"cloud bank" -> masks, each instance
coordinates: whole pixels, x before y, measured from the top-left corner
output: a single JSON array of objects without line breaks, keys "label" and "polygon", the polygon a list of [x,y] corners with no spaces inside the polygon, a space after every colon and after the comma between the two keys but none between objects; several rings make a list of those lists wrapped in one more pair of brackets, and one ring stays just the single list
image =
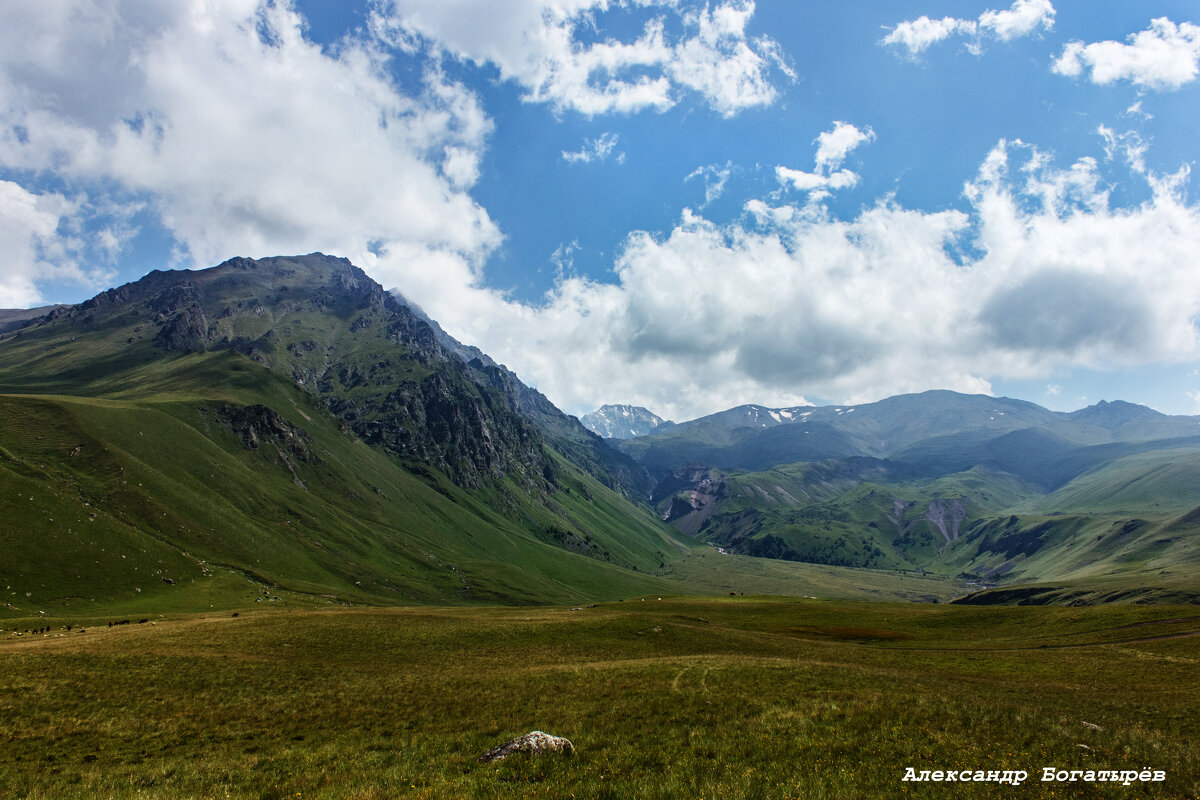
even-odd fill
[{"label": "cloud bank", "polygon": [[1172,176],[1144,175],[1154,196],[1138,208],[1112,209],[1097,160],[1087,157],[1061,168],[1037,148],[1018,141],[1000,141],[982,161],[977,175],[964,186],[965,210],[931,212],[905,208],[883,198],[850,221],[832,218],[823,206],[748,202],[744,219],[722,226],[688,211],[667,234],[632,233],[615,265],[616,283],[602,283],[577,277],[562,281],[539,308],[496,302],[486,331],[456,319],[466,337],[488,341],[488,348],[570,410],[585,410],[603,401],[622,398],[682,419],[748,401],[784,405],[811,399],[856,403],[933,386],[988,393],[992,380],[1042,378],[1068,365],[1099,368],[1200,357],[1200,269],[1200,214],[1182,198],[1186,170]]}]

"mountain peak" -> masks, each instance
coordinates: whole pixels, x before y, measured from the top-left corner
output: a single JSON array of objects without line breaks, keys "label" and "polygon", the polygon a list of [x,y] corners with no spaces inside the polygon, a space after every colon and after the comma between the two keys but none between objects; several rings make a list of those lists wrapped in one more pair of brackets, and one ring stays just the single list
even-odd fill
[{"label": "mountain peak", "polygon": [[1102,400],[1097,403],[1069,414],[1071,419],[1110,428],[1135,422],[1143,422],[1163,420],[1167,416],[1148,407],[1120,400],[1110,401]]},{"label": "mountain peak", "polygon": [[648,434],[655,428],[667,421],[643,407],[624,404],[608,404],[580,418],[581,423],[588,429],[605,438],[614,439],[628,439]]}]

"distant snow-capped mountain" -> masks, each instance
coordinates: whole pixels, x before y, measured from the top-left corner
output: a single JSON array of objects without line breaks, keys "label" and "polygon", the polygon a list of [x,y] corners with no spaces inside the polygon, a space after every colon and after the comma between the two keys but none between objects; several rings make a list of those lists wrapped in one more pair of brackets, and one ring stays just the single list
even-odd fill
[{"label": "distant snow-capped mountain", "polygon": [[614,439],[628,439],[648,434],[658,426],[668,422],[644,407],[618,404],[608,404],[580,418],[581,423],[588,429],[605,438]]}]

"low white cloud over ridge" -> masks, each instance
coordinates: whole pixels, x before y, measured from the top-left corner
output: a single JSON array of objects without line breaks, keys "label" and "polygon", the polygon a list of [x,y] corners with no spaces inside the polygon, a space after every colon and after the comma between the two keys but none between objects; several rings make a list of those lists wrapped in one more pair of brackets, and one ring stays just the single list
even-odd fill
[{"label": "low white cloud over ridge", "polygon": [[492,295],[486,330],[458,314],[448,326],[506,362],[569,410],[585,411],[598,401],[597,389],[684,419],[748,401],[784,405],[815,398],[855,403],[934,386],[988,393],[992,380],[1044,377],[1065,366],[1099,368],[1200,358],[1200,339],[1194,322],[1200,311],[1200,214],[1179,191],[1187,174],[1148,177],[1154,197],[1136,208],[1112,209],[1098,163],[1089,156],[1061,169],[1031,145],[1000,141],[965,188],[968,209],[935,212],[907,209],[884,198],[851,220],[834,219],[823,207],[749,202],[744,220],[721,226],[688,211],[667,234],[633,233],[615,264],[615,284],[574,277],[560,282],[541,307],[512,304]]}]

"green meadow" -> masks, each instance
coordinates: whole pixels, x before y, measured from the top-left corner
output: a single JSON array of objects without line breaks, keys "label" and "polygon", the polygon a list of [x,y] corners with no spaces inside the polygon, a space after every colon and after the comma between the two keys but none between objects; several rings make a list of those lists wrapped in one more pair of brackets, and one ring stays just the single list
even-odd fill
[{"label": "green meadow", "polygon": [[[43,619],[7,619],[0,625],[0,798],[114,798],[694,798],[1195,797],[1200,795],[1200,613],[1193,607],[1114,605],[1099,607],[982,607],[746,597],[691,599],[653,596],[575,607],[507,607],[225,611],[201,615],[156,614],[110,628],[104,618],[55,619],[49,633],[24,634]],[[476,759],[494,745],[535,729],[572,739],[574,756],[516,756],[493,765]],[[907,768],[917,770],[1025,770],[1023,784],[903,782]],[[1166,780],[1131,783],[1042,782],[1045,767],[1067,770],[1161,770]]]}]

